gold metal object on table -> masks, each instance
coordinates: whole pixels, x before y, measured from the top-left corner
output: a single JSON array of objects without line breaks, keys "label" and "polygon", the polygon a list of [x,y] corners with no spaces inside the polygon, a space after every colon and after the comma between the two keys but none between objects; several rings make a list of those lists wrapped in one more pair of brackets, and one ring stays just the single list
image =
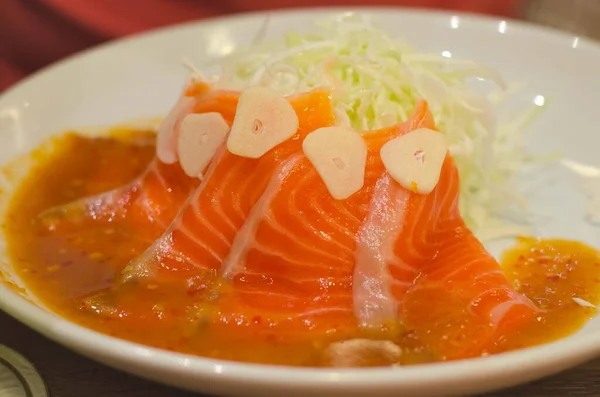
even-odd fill
[{"label": "gold metal object on table", "polygon": [[15,351],[3,345],[0,345],[0,397],[48,397],[47,387],[40,375],[31,362]]}]

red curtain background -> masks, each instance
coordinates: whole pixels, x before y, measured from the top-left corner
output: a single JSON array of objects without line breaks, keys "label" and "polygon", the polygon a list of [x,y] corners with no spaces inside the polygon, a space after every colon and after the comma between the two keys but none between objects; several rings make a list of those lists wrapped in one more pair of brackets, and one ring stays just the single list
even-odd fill
[{"label": "red curtain background", "polygon": [[105,41],[150,29],[185,21],[195,20],[227,14],[251,11],[312,6],[396,5],[457,10],[489,14],[507,17],[516,16],[519,0],[0,0],[0,92],[23,77],[61,58]]}]

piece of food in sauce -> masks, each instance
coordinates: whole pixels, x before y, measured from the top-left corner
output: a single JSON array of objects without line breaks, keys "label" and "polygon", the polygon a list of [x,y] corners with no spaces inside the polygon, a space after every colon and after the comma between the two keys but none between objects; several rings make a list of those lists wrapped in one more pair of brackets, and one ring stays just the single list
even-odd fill
[{"label": "piece of food in sauce", "polygon": [[[76,227],[87,219],[103,222],[113,222],[116,218],[124,219],[134,227],[152,229],[151,237],[156,238],[163,233],[174,219],[179,209],[199,184],[199,179],[190,177],[178,162],[179,158],[176,151],[181,123],[188,115],[217,113],[222,116],[222,121],[230,125],[237,101],[237,96],[225,91],[213,91],[204,83],[191,80],[187,85],[178,102],[161,124],[157,135],[156,156],[144,173],[126,186],[108,192],[79,199],[69,203],[48,209],[39,215],[39,219],[48,230],[68,230]],[[214,130],[207,133],[221,134],[221,131]],[[206,168],[208,161],[202,161],[202,165]]]},{"label": "piece of food in sauce", "polygon": [[[43,213],[42,219],[59,210],[67,224],[82,216],[102,221],[103,216],[132,216],[138,229],[154,223],[163,233],[144,253],[128,264],[112,289],[89,297],[82,306],[109,317],[120,312],[117,289],[133,285],[146,285],[150,291],[165,286],[188,293],[202,292],[201,319],[215,331],[246,337],[277,335],[280,341],[290,342],[325,336],[338,341],[330,352],[358,344],[356,336],[365,330],[393,333],[398,324],[421,339],[431,351],[448,359],[488,353],[499,338],[518,331],[520,323],[536,314],[536,306],[513,289],[498,265],[466,227],[458,211],[459,173],[435,125],[427,103],[421,101],[408,121],[384,129],[359,133],[367,158],[358,158],[361,182],[356,191],[337,196],[322,162],[337,160],[316,156],[304,142],[314,132],[321,133],[336,123],[329,90],[318,89],[286,98],[269,90],[268,102],[279,106],[282,113],[272,126],[266,111],[259,122],[271,132],[273,145],[258,131],[259,152],[246,157],[238,146],[233,153],[226,142],[227,126],[234,124],[246,140],[252,140],[254,132],[248,96],[234,92],[214,91],[202,83],[190,83],[157,136],[157,155],[146,173],[127,187]],[[218,133],[222,148],[216,149],[201,183],[185,175],[177,161],[183,158],[193,159],[193,152],[182,154],[177,145],[182,119],[194,113],[220,115],[223,126]],[[465,325],[476,337],[456,342]],[[178,178],[167,179],[162,170],[176,170]],[[416,153],[433,157],[433,161],[416,159]],[[406,184],[414,179],[424,183],[421,188]],[[211,154],[199,153],[203,165]],[[443,321],[454,324],[449,335]],[[323,146],[335,144],[322,135]],[[459,303],[444,311],[447,301]],[[337,356],[336,360],[348,364],[350,359]],[[407,176],[403,175],[403,165],[410,164]],[[286,129],[280,137],[274,127]],[[389,142],[409,142],[396,147]],[[296,129],[292,137],[287,129]]]},{"label": "piece of food in sauce", "polygon": [[[426,102],[422,102],[407,122],[388,128],[362,134],[368,150],[363,187],[345,200],[336,200],[311,161],[302,154],[301,140],[313,131],[333,124],[334,118],[327,91],[316,90],[290,99],[299,119],[299,129],[295,136],[256,159],[239,157],[223,149],[215,159],[204,180],[167,231],[140,257],[127,266],[123,274],[122,282],[177,283],[184,288],[216,291],[210,304],[218,307],[207,315],[213,328],[229,332],[231,327],[248,336],[275,332],[290,340],[325,334],[350,339],[362,328],[381,330],[399,321],[421,337],[420,331],[440,324],[431,324],[421,308],[414,310],[414,302],[443,306],[448,294],[454,299],[466,299],[464,316],[453,316],[478,327],[478,339],[454,351],[456,339],[447,338],[434,339],[422,336],[437,354],[454,358],[485,353],[502,334],[517,331],[520,320],[533,316],[537,310],[533,304],[513,290],[497,263],[468,231],[458,212],[458,172],[449,154],[438,172],[439,180],[429,194],[417,194],[401,186],[387,172],[380,155],[382,147],[391,140],[425,128],[435,133],[435,126]],[[432,275],[441,274],[449,280],[440,290],[435,282],[425,283],[421,280]],[[424,300],[411,298],[420,291],[439,291]]]},{"label": "piece of food in sauce", "polygon": [[[451,156],[447,155],[442,168],[438,184],[430,195],[415,194],[402,187],[386,174],[379,180],[371,200],[369,213],[357,236],[357,243],[354,281],[354,304],[357,316],[363,327],[376,329],[400,319],[404,327],[417,335],[431,350],[447,358],[467,357],[483,354],[493,348],[499,339],[518,331],[520,326],[539,312],[531,301],[515,291],[504,274],[499,264],[483,247],[466,226],[458,210],[459,176]],[[457,339],[473,331],[473,337],[457,344]],[[427,296],[420,296],[423,290],[429,292]],[[465,310],[456,312],[457,307]],[[457,306],[456,299],[462,300]],[[426,128],[434,128],[432,123]]]},{"label": "piece of food in sauce", "polygon": [[150,282],[175,280],[187,285],[191,279],[195,280],[194,285],[204,286],[204,281],[213,280],[230,251],[234,239],[263,193],[278,166],[291,156],[301,153],[302,138],[315,129],[333,124],[334,116],[328,91],[316,90],[290,99],[290,103],[297,113],[300,121],[298,130],[295,136],[279,145],[258,159],[247,158],[235,155],[226,150],[221,151],[209,167],[204,180],[191,197],[167,232],[150,247],[145,254],[126,267],[123,278],[126,281],[140,281],[144,278]]},{"label": "piece of food in sauce", "polygon": [[[214,290],[205,297],[187,295],[185,290],[167,289],[154,285],[125,285],[117,292],[108,290],[82,305],[81,296],[100,291],[115,284],[115,279],[106,279],[145,247],[136,238],[144,233],[119,229],[114,232],[115,224],[97,226],[91,220],[81,225],[72,236],[86,240],[75,252],[70,242],[52,234],[40,233],[39,226],[29,221],[36,213],[70,197],[79,197],[118,187],[142,172],[153,156],[155,135],[118,129],[105,138],[93,138],[64,134],[56,143],[59,150],[36,159],[40,168],[29,174],[12,199],[5,229],[10,258],[19,265],[16,269],[30,290],[35,293],[45,305],[70,320],[92,329],[135,342],[179,352],[229,360],[280,365],[329,365],[330,342],[337,346],[337,338],[318,337],[285,345],[278,342],[278,334],[252,338],[252,344],[232,326],[228,335],[213,327],[204,313],[217,309],[206,305],[218,290]],[[511,333],[492,353],[504,352],[554,341],[572,334],[596,314],[596,309],[581,305],[579,298],[596,305],[599,301],[598,252],[595,248],[573,241],[528,238],[519,240],[519,245],[505,254],[502,269],[517,289],[545,310],[526,323],[520,331]],[[442,327],[460,329],[460,321],[452,323],[444,317],[464,310],[465,300],[456,299],[439,308],[438,325],[431,321],[429,331],[422,325],[420,330],[393,332],[360,332],[348,339],[390,340],[401,348],[400,366],[441,360],[444,356],[433,354],[416,336],[417,332],[434,332]],[[114,312],[94,313],[97,307],[114,307]],[[95,168],[107,159],[114,165]],[[432,304],[424,304],[424,310],[433,310]],[[76,187],[76,196],[72,195],[72,185]],[[441,337],[450,337],[446,331]],[[64,188],[56,189],[63,182]]]},{"label": "piece of food in sauce", "polygon": [[[353,281],[356,261],[356,236],[369,212],[369,205],[378,180],[385,177],[386,171],[378,153],[387,140],[432,123],[426,103],[422,103],[413,117],[405,123],[365,134],[367,153],[364,186],[357,193],[344,200],[335,200],[317,170],[309,159],[303,156],[292,156],[282,164],[233,241],[231,248],[221,267],[221,274],[231,281],[231,288],[221,293],[219,301],[221,312],[227,314],[215,320],[217,327],[237,327],[243,323],[249,332],[262,334],[278,331],[285,339],[304,338],[311,334],[334,334],[338,337],[348,337],[357,332],[360,325],[355,317]],[[395,313],[385,321],[396,322]],[[411,282],[417,274],[413,273],[407,282]],[[251,321],[260,315],[261,321]]]},{"label": "piece of food in sauce", "polygon": [[107,223],[119,219],[126,219],[135,228],[148,228],[154,230],[153,236],[158,236],[166,229],[177,213],[177,211],[197,185],[197,180],[187,176],[178,164],[166,164],[154,158],[142,175],[126,186],[108,192],[82,198],[66,204],[51,208],[43,212],[38,216],[38,220],[50,231],[61,231],[65,232],[76,229],[87,220]]},{"label": "piece of food in sauce", "polygon": [[416,334],[420,341],[437,353],[444,359],[453,359],[478,356],[495,352],[498,344],[508,337],[513,337],[526,325],[543,312],[530,299],[515,291],[499,264],[465,226],[462,219],[457,218],[451,222],[439,224],[435,231],[435,238],[444,243],[438,245],[436,257],[418,264],[419,275],[414,284],[403,297],[400,307],[400,312],[406,327]]},{"label": "piece of food in sauce", "polygon": [[402,352],[401,348],[397,345],[390,341],[386,340],[353,339],[343,341],[330,344],[326,349],[324,353],[325,359],[328,365],[335,367],[358,367],[387,366],[397,364],[401,356]]}]

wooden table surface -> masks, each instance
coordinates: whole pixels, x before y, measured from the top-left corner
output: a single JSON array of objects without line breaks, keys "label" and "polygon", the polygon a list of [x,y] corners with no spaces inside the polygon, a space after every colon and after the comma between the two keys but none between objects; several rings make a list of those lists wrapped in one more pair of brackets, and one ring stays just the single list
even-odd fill
[{"label": "wooden table surface", "polygon": [[[0,312],[0,343],[9,346],[27,357],[35,365],[47,384],[51,397],[200,397],[196,394],[177,390],[143,380],[109,368],[74,353],[47,339]],[[576,397],[581,396],[600,397],[600,360],[599,360],[556,376],[528,385],[517,388],[486,395],[481,397]]]}]

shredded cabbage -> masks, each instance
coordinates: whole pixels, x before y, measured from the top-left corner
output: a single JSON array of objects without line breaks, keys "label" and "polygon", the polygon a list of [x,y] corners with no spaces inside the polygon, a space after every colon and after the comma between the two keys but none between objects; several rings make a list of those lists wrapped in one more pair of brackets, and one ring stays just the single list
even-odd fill
[{"label": "shredded cabbage", "polygon": [[[524,145],[524,131],[542,107],[533,105],[520,116],[512,118],[509,123],[498,123],[495,108],[516,90],[517,86],[508,86],[496,71],[473,61],[453,59],[447,51],[440,55],[421,53],[401,41],[392,39],[365,17],[352,15],[319,23],[317,31],[306,34],[291,32],[279,41],[265,42],[259,38],[247,49],[220,60],[221,73],[215,84],[218,88],[237,89],[258,85],[270,86],[286,95],[306,91],[316,87],[327,87],[331,89],[338,123],[347,124],[358,130],[377,129],[406,120],[413,111],[418,100],[424,99],[428,101],[438,128],[446,135],[461,177],[460,206],[461,213],[468,225],[482,240],[527,233],[524,229],[502,219],[502,214],[512,207],[522,205],[522,198],[517,194],[516,177],[522,166],[534,160],[526,151]],[[490,81],[493,87],[482,94],[472,87],[471,80]],[[264,25],[259,34],[263,36],[266,29]]]}]

